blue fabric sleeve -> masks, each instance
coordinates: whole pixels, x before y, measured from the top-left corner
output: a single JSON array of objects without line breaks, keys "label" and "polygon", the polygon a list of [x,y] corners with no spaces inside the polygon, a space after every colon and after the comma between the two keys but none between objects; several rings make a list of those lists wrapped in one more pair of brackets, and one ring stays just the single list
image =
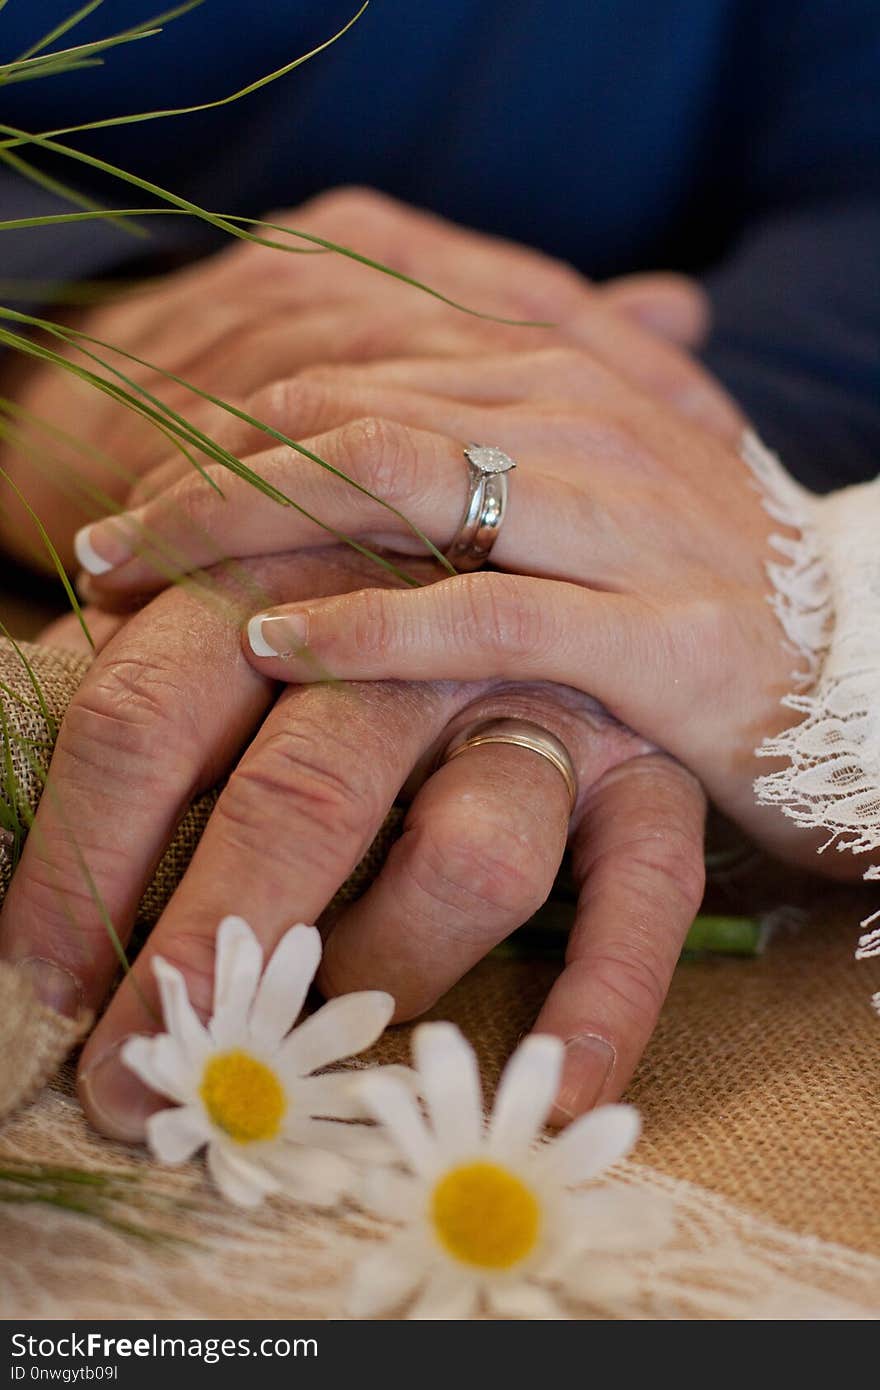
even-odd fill
[{"label": "blue fabric sleeve", "polygon": [[875,476],[880,470],[880,10],[877,0],[776,0],[755,7],[743,29],[734,96],[727,114],[728,126],[739,133],[729,149],[726,173],[745,212],[744,230],[725,259],[704,278],[714,306],[714,329],[704,360],[747,409],[759,431],[797,477],[821,491]]}]

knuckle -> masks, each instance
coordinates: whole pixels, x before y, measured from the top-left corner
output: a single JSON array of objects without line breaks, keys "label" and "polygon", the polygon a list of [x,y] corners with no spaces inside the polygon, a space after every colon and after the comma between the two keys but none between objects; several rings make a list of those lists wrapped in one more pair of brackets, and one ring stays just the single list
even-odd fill
[{"label": "knuckle", "polygon": [[584,291],[584,282],[578,272],[572,267],[562,262],[530,252],[528,258],[528,273],[517,278],[517,294],[520,307],[531,317],[548,318],[563,321],[569,316]]},{"label": "knuckle", "polygon": [[563,385],[580,399],[585,396],[591,399],[599,397],[617,384],[613,373],[586,348],[570,345],[555,345],[540,350],[537,356],[541,359],[538,365],[552,382]]},{"label": "knuckle", "polygon": [[364,417],[345,424],[335,433],[334,448],[338,464],[371,492],[386,501],[404,500],[412,494],[419,461],[411,432],[404,425],[379,417]]},{"label": "knuckle", "polygon": [[126,501],[126,509],[133,510],[139,508],[154,499],[164,491],[168,480],[167,469],[164,465],[151,470],[136,481],[127,496]]},{"label": "knuckle", "polygon": [[355,653],[369,656],[390,651],[404,634],[399,629],[391,614],[386,592],[377,588],[362,589],[358,595],[358,601],[352,605],[353,613],[347,639]]},{"label": "knuckle", "polygon": [[349,378],[351,369],[348,364],[328,363],[316,363],[302,367],[297,371],[296,380],[301,383],[316,383],[326,388],[342,383]]},{"label": "knuckle", "polygon": [[[336,861],[342,845],[347,856],[353,843],[359,844],[383,813],[370,778],[364,775],[363,764],[354,750],[336,742],[337,766],[332,766],[315,752],[316,734],[305,727],[274,732],[261,742],[260,748],[233,774],[214,811],[222,826],[229,832],[237,848],[275,860],[286,853],[301,863],[300,830],[309,835],[309,860],[318,866]],[[284,835],[278,834],[277,826],[284,825]]]},{"label": "knuckle", "polygon": [[169,760],[180,766],[186,749],[198,739],[198,728],[181,684],[181,671],[170,661],[156,656],[146,659],[132,656],[116,660],[91,675],[70,706],[65,716],[61,746],[63,756],[100,773],[104,780],[122,777],[128,782],[133,774],[151,784],[161,780]]},{"label": "knuckle", "polygon": [[[364,363],[395,356],[404,351],[412,335],[412,330],[404,313],[395,305],[391,307],[377,308],[367,314],[351,315],[345,326],[346,356],[349,361]],[[380,259],[387,253],[373,247],[375,255]]]},{"label": "knuckle", "polygon": [[524,921],[544,902],[548,889],[546,866],[527,836],[512,832],[509,820],[485,815],[464,819],[460,816],[427,821],[417,829],[409,870],[418,889],[431,905],[455,914],[455,921],[447,924],[448,932],[472,939],[486,936],[486,919]]},{"label": "knuckle", "polygon": [[667,995],[669,984],[669,973],[655,954],[643,946],[627,946],[621,943],[617,946],[589,956],[586,960],[591,986],[599,994],[615,999],[626,1017],[635,1020],[653,1019],[659,1014]]},{"label": "knuckle", "polygon": [[319,432],[321,421],[325,418],[330,400],[328,386],[315,375],[302,371],[294,377],[281,378],[261,388],[248,402],[249,411],[266,426],[288,435]]},{"label": "knuckle", "polygon": [[308,221],[329,232],[355,231],[368,237],[373,228],[387,221],[395,205],[394,200],[369,187],[353,184],[338,186],[323,192],[307,202],[301,210]]},{"label": "knuckle", "polygon": [[484,647],[496,655],[534,654],[545,647],[550,636],[548,616],[524,591],[517,576],[479,572],[449,582],[457,585],[464,616],[464,624],[469,637],[476,637]]},{"label": "knuckle", "polygon": [[[210,529],[212,521],[216,518],[218,506],[223,506],[232,475],[222,464],[212,464],[204,466],[204,474],[188,473],[173,484],[151,505],[144,519],[144,533],[148,543],[154,530],[164,537],[168,535],[184,537],[202,536]],[[159,555],[165,565],[173,568],[174,552],[166,553],[160,549]]]},{"label": "knuckle", "polygon": [[668,824],[657,836],[644,840],[639,847],[634,860],[652,880],[659,902],[667,902],[672,895],[689,917],[695,915],[702,901],[705,885],[705,872],[702,846],[683,828]]},{"label": "knuckle", "polygon": [[84,859],[92,878],[100,878],[103,865],[111,853],[104,847],[75,846],[71,838],[56,833],[44,846],[34,837],[16,878],[15,891],[16,912],[27,925],[28,953],[55,959],[76,974],[81,970],[93,970],[95,965],[110,948],[106,927],[99,911],[94,890],[83,867]]},{"label": "knuckle", "polygon": [[[606,866],[642,920],[653,930],[658,922],[662,928],[672,914],[689,923],[700,907],[705,887],[705,869],[701,837],[676,822],[674,810],[668,807],[665,823],[655,829],[635,833],[621,843],[607,856]],[[593,867],[594,873],[601,863],[598,859]],[[651,801],[650,790],[646,788],[647,800]]]},{"label": "knuckle", "polygon": [[576,346],[565,344],[555,344],[537,350],[534,354],[535,367],[544,369],[549,376],[577,381],[594,365],[594,361],[587,352]]}]

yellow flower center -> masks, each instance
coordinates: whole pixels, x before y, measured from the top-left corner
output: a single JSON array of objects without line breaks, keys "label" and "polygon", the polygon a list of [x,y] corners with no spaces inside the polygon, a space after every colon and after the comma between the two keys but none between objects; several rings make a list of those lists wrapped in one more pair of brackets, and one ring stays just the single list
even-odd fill
[{"label": "yellow flower center", "polygon": [[540,1233],[541,1209],[535,1196],[522,1180],[501,1166],[490,1162],[476,1161],[451,1169],[439,1180],[432,1194],[431,1215],[437,1236],[449,1254],[465,1264],[488,1269],[507,1269],[519,1263],[534,1249]]},{"label": "yellow flower center", "polygon": [[200,1089],[200,1095],[213,1122],[235,1140],[242,1143],[271,1139],[278,1134],[287,1103],[284,1090],[276,1075],[268,1066],[240,1049],[213,1056],[206,1064]]}]

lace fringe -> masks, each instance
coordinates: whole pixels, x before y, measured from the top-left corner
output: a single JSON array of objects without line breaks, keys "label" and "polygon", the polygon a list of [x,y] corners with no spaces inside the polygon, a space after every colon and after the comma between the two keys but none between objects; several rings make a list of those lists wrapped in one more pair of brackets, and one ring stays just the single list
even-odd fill
[{"label": "lace fringe", "polygon": [[[740,454],[754,476],[769,515],[795,532],[795,536],[774,535],[770,542],[787,563],[769,562],[767,568],[774,590],[770,600],[791,647],[802,664],[792,675],[794,690],[782,703],[804,718],[756,750],[758,757],[784,758],[789,766],[755,780],[755,794],[762,804],[775,805],[799,825],[829,832],[820,853],[829,848],[860,855],[880,849],[880,564],[877,558],[877,530],[880,519],[880,479],[827,496],[815,497],[791,478],[778,460],[751,432],[745,433]],[[880,956],[880,909],[862,921],[856,959]],[[880,865],[867,869],[865,880],[880,880]],[[880,1013],[879,993],[871,1001]]]},{"label": "lace fringe", "polygon": [[[25,1205],[0,1207],[0,1318],[122,1319],[193,1318],[342,1318],[342,1297],[352,1264],[393,1229],[352,1210],[336,1215],[312,1212],[278,1200],[247,1216],[216,1199],[196,1162],[179,1169],[157,1168],[136,1152],[94,1137],[74,1100],[47,1091],[39,1106],[21,1113],[3,1133],[7,1158],[51,1154],[54,1163],[123,1171],[131,1176],[132,1215],[141,1220],[145,1197],[166,1198],[180,1244],[145,1242],[54,1208]],[[595,1258],[586,1303],[571,1306],[573,1316],[588,1319],[874,1319],[880,1311],[880,1258],[784,1229],[702,1188],[637,1164],[619,1164],[606,1185],[612,1192],[624,1190],[662,1215],[666,1237],[637,1249],[623,1248]]]}]

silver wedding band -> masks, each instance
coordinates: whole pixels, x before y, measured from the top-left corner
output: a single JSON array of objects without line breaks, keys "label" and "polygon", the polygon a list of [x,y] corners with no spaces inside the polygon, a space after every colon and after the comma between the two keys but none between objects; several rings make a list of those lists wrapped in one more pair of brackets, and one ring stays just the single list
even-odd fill
[{"label": "silver wedding band", "polygon": [[573,810],[577,799],[577,778],[570,754],[564,744],[540,725],[517,718],[494,718],[471,725],[461,730],[448,744],[440,760],[441,765],[447,763],[469,749],[494,744],[503,744],[524,748],[539,755],[554,766],[565,782],[570,801],[570,809]]},{"label": "silver wedding band", "polygon": [[508,474],[516,465],[513,459],[498,447],[471,444],[464,448],[464,456],[467,463],[469,488],[464,514],[456,535],[446,553],[446,557],[458,572],[469,572],[481,568],[487,561],[500,531],[506,509],[508,494]]}]

